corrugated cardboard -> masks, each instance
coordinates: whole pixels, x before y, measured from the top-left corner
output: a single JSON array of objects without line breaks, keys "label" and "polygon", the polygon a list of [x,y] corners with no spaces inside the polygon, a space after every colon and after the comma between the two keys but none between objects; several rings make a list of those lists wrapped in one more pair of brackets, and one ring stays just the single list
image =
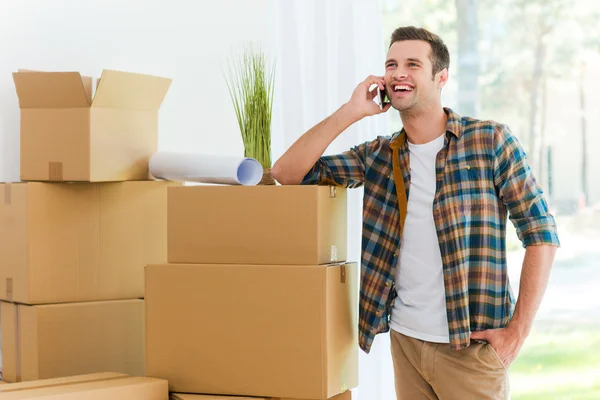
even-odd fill
[{"label": "corrugated cardboard", "polygon": [[157,181],[140,181],[113,183],[36,183],[0,184],[0,299],[31,304],[137,298],[143,297],[143,269],[148,263],[166,262],[166,233],[167,187],[176,183]]},{"label": "corrugated cardboard", "polygon": [[62,378],[39,380],[28,382],[7,384],[0,388],[0,398],[8,400],[35,399],[69,399],[102,400],[106,399],[117,400],[168,400],[168,383],[164,380],[145,377],[132,377],[124,374],[112,373],[98,373]]},{"label": "corrugated cardboard", "polygon": [[2,328],[3,379],[8,382],[18,382],[61,377],[106,371],[113,371],[139,376],[144,375],[145,350],[144,300],[124,300],[97,302],[30,306],[1,302]]},{"label": "corrugated cardboard", "polygon": [[273,397],[304,399],[327,399],[356,386],[358,382],[357,309],[357,264],[300,266],[284,265],[205,265],[183,264],[149,265],[146,269],[146,355],[148,375],[167,379],[173,392]]},{"label": "corrugated cardboard", "polygon": [[[180,393],[171,393],[170,400],[302,400],[300,399],[291,399],[258,397],[245,397],[229,396],[207,395],[188,394]],[[328,399],[331,400],[350,400],[352,399],[350,390]]]},{"label": "corrugated cardboard", "polygon": [[148,160],[158,149],[158,111],[171,83],[170,79],[118,71],[104,70],[95,94],[92,100],[92,79],[83,77],[77,72],[38,72],[24,71],[12,73],[21,109],[20,176],[22,181],[109,181],[142,180],[148,178]]},{"label": "corrugated cardboard", "polygon": [[188,186],[168,189],[168,263],[276,264],[309,265],[346,261],[347,221],[346,189],[321,186],[258,186],[254,187],[232,186]]}]

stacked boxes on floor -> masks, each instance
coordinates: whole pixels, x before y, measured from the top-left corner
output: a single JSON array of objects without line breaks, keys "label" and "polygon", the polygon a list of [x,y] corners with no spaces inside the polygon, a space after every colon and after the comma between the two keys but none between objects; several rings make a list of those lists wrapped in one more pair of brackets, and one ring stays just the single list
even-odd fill
[{"label": "stacked boxes on floor", "polygon": [[356,263],[346,262],[346,190],[339,188],[320,186],[190,186],[168,188],[168,263],[146,266],[146,359],[148,375],[168,380],[173,399],[218,399],[223,395],[286,399],[326,399],[347,400],[358,381],[357,310],[358,272]]},{"label": "stacked boxes on floor", "polygon": [[75,72],[49,73],[23,71],[13,74],[21,111],[21,183],[0,183],[0,285],[3,373],[4,381],[17,382],[109,371],[133,375],[145,375],[144,265],[166,261],[166,219],[167,187],[177,184],[148,180],[148,159],[158,148],[158,110],[170,84],[169,79],[115,71],[104,71],[93,95],[92,79]]}]

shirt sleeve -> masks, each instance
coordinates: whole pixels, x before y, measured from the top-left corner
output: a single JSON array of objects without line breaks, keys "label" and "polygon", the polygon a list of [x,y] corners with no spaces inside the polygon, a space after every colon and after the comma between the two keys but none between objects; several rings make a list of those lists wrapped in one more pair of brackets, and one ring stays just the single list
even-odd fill
[{"label": "shirt sleeve", "polygon": [[320,157],[312,168],[306,175],[301,184],[306,185],[314,184],[323,185],[341,186],[349,188],[354,188],[359,187],[364,184],[365,176],[365,167],[368,149],[374,142],[367,142],[354,147],[347,151],[340,154],[324,156]]},{"label": "shirt sleeve", "polygon": [[498,125],[495,130],[494,137],[494,150],[495,154],[494,169],[494,182],[502,201],[507,207],[510,219],[516,228],[517,234],[524,247],[543,244],[559,246],[560,244],[554,218],[549,212],[547,203],[541,188],[537,183],[527,162],[526,155],[522,147],[516,138],[505,125]]}]

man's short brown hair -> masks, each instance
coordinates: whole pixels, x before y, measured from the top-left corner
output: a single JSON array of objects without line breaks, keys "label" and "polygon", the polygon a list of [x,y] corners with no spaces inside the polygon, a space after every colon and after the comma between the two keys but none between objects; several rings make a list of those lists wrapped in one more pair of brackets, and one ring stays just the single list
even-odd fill
[{"label": "man's short brown hair", "polygon": [[412,26],[398,27],[391,35],[390,48],[396,41],[417,40],[425,41],[430,44],[432,51],[430,57],[432,64],[433,76],[445,68],[448,69],[450,62],[450,55],[447,47],[441,38],[437,35],[423,28],[419,28]]}]

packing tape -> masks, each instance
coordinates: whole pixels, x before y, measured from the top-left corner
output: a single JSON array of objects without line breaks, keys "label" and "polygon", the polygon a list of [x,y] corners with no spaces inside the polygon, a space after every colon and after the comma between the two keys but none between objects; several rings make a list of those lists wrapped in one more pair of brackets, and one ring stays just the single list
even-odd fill
[{"label": "packing tape", "polygon": [[332,198],[336,198],[336,187],[334,186],[330,186],[330,192],[329,197]]},{"label": "packing tape", "polygon": [[49,162],[49,180],[52,181],[63,181],[63,163],[61,162]]},{"label": "packing tape", "polygon": [[330,262],[337,262],[338,260],[337,252],[337,248],[335,245],[331,245],[330,250]]},{"label": "packing tape", "polygon": [[12,187],[11,183],[5,183],[4,186],[4,201],[6,205],[10,205],[11,203],[11,197],[12,199],[11,191]]},{"label": "packing tape", "polygon": [[11,278],[6,278],[6,292],[7,300],[12,302],[13,300],[13,279]]},{"label": "packing tape", "polygon": [[346,268],[345,264],[341,264],[343,265],[340,265],[340,282],[342,283],[346,283]]}]

